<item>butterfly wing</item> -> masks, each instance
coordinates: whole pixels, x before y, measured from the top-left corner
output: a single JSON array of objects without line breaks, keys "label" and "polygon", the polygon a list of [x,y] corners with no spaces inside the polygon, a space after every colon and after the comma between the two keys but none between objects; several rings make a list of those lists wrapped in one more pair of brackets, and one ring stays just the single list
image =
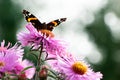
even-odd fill
[{"label": "butterfly wing", "polygon": [[38,31],[42,29],[46,29],[50,31],[52,31],[54,27],[58,26],[59,24],[67,20],[65,19],[67,18],[63,18],[57,19],[48,23],[49,24],[43,23],[41,23],[38,19],[37,17],[32,14],[29,14],[31,13],[26,10],[23,10],[23,13],[27,22],[31,22],[32,24]]},{"label": "butterfly wing", "polygon": [[23,10],[23,13],[27,22],[31,22],[34,27],[38,30],[40,30],[44,27],[42,23],[38,20],[38,18],[32,14],[29,14],[31,13],[26,10]]},{"label": "butterfly wing", "polygon": [[47,30],[48,30],[52,31],[54,27],[58,26],[60,24],[65,21],[66,21],[67,18],[59,18],[61,19],[57,19],[48,23],[47,26]]}]

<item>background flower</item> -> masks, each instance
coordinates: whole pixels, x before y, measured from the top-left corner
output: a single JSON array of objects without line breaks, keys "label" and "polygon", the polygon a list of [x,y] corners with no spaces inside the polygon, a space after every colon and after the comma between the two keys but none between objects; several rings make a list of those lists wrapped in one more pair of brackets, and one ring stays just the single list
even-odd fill
[{"label": "background flower", "polygon": [[4,73],[9,72],[11,72],[14,68],[16,65],[17,64],[18,60],[19,57],[14,53],[7,53],[5,56],[4,54],[0,52],[0,72]]},{"label": "background flower", "polygon": [[[13,46],[9,45],[11,44],[9,42],[7,46],[5,46],[5,41],[3,41],[2,43],[1,41],[0,52],[0,72],[4,74],[7,72],[7,73],[12,74],[20,74],[23,69],[24,71],[24,68],[31,66],[33,66],[33,64],[27,60],[22,60],[24,51],[20,45],[16,44]],[[33,76],[35,72],[35,68],[30,68],[26,70],[25,69],[25,74],[27,78],[31,79]],[[3,76],[5,76],[1,74],[1,78]]]},{"label": "background flower", "polygon": [[21,46],[18,46],[18,44],[16,44],[13,46],[11,46],[11,43],[8,43],[6,47],[5,45],[5,41],[4,39],[1,43],[0,50],[0,70],[2,73],[11,72],[13,69],[15,65],[16,67],[16,63],[17,64],[19,59],[21,58],[22,60],[23,54],[23,50]]},{"label": "background flower", "polygon": [[66,75],[66,79],[64,80],[100,80],[102,78],[102,74],[99,72],[95,72],[91,69],[89,65],[86,64],[83,60],[79,61],[78,61],[70,54],[65,55],[67,54],[63,55],[63,57],[59,56],[57,56],[57,59],[56,66],[52,66],[55,67],[55,70],[60,72],[61,73],[65,74]]}]

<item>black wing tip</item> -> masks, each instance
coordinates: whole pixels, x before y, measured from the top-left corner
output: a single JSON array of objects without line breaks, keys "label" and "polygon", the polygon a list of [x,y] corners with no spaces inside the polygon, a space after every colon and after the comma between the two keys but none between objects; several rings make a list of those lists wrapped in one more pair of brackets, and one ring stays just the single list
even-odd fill
[{"label": "black wing tip", "polygon": [[22,13],[24,14],[28,14],[30,13],[26,10],[24,8]]},{"label": "black wing tip", "polygon": [[60,21],[64,22],[64,20],[65,22],[67,18],[61,18]]}]

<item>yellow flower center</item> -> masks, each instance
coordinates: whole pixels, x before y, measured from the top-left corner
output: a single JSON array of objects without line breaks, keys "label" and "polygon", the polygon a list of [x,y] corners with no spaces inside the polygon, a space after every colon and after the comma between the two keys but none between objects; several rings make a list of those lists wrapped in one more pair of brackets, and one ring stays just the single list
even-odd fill
[{"label": "yellow flower center", "polygon": [[79,62],[75,62],[72,66],[73,71],[78,74],[82,75],[86,73],[88,68],[87,65],[83,64],[85,63]]},{"label": "yellow flower center", "polygon": [[4,62],[0,61],[0,68],[4,66],[6,64]]}]

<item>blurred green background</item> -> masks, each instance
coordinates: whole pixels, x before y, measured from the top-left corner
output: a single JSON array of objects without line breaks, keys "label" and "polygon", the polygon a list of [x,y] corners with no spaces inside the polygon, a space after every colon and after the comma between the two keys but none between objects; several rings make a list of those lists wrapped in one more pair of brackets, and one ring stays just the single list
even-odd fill
[{"label": "blurred green background", "polygon": [[54,0],[6,0],[0,0],[0,41],[5,40],[8,42],[12,42],[13,44],[17,41],[16,36],[17,32],[24,31],[24,29],[26,22],[22,14],[22,9],[26,9],[37,16],[40,20],[48,22],[51,20],[62,17],[67,17],[69,21],[67,21],[61,25],[60,24],[61,27],[56,28],[55,32],[57,37],[60,38],[64,39],[66,41],[70,42],[70,51],[76,55],[81,55],[85,57],[86,57],[86,59],[91,65],[95,71],[100,71],[104,74],[103,80],[120,80],[120,9],[120,0],[83,0]]}]

